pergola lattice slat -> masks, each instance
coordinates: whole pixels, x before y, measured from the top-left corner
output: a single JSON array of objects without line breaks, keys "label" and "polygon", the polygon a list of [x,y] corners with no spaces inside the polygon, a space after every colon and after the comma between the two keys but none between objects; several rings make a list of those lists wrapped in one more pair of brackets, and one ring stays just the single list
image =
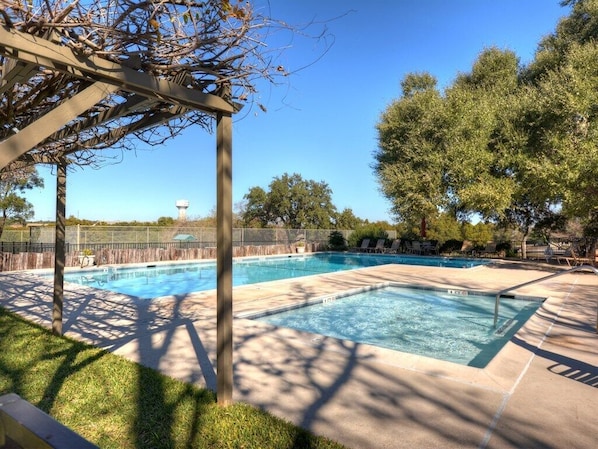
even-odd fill
[{"label": "pergola lattice slat", "polygon": [[99,82],[88,87],[78,94],[58,106],[53,110],[41,117],[37,118],[36,121],[0,143],[0,169],[5,167],[11,162],[15,160],[33,148],[45,139],[59,130],[68,122],[75,119],[81,114],[112,93],[118,90],[117,86]]},{"label": "pergola lattice slat", "polygon": [[11,59],[7,59],[4,65],[3,70],[2,83],[0,83],[0,94],[3,94],[13,88],[16,83],[25,81],[35,74],[37,70],[35,64],[27,64]]},{"label": "pergola lattice slat", "polygon": [[125,102],[114,107],[105,110],[87,119],[77,122],[74,126],[65,128],[56,133],[48,137],[47,141],[61,141],[69,137],[88,129],[113,119],[121,117],[132,112],[148,108],[155,104],[157,101],[152,99],[148,99],[144,96],[133,94]]}]

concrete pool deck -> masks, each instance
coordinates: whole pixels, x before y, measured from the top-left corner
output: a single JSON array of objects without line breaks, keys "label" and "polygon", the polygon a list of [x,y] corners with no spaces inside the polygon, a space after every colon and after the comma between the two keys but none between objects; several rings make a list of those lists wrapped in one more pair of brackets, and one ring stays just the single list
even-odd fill
[{"label": "concrete pool deck", "polygon": [[[234,320],[234,399],[251,404],[355,449],[419,448],[595,448],[598,429],[598,337],[596,333],[598,276],[590,272],[566,274],[515,291],[521,295],[548,297],[539,310],[484,370],[286,329],[278,329],[239,317]],[[64,334],[88,342],[182,380],[215,389],[216,381],[216,300],[214,291],[147,301],[67,283],[65,290]],[[548,275],[559,267],[497,261],[494,265],[469,269],[392,265],[239,287],[234,290],[234,312],[236,316],[317,297],[389,282],[493,292]],[[29,273],[0,273],[0,305],[49,328],[52,302],[52,282]]]}]

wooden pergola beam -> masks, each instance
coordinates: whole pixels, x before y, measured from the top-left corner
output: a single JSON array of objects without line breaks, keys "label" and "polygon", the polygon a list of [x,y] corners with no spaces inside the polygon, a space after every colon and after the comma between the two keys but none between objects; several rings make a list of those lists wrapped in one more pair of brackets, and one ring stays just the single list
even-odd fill
[{"label": "wooden pergola beam", "polygon": [[52,321],[52,332],[56,335],[62,335],[63,331],[64,288],[64,276],[66,253],[66,193],[67,163],[66,159],[61,157],[57,164],[56,203],[55,251],[55,262],[54,273],[53,296]]},{"label": "wooden pergola beam", "polygon": [[66,145],[63,150],[64,154],[69,154],[84,148],[89,148],[91,149],[104,142],[111,142],[123,135],[141,131],[145,129],[153,127],[171,120],[182,113],[181,111],[173,110],[152,115],[136,122],[125,125],[98,136],[93,137],[87,140]]},{"label": "wooden pergola beam", "polygon": [[48,137],[42,144],[46,142],[57,142],[79,133],[95,126],[99,126],[107,122],[147,107],[151,107],[157,100],[151,99],[135,94],[134,94],[123,103],[105,110],[86,119],[79,121],[74,125],[67,128],[64,128]]},{"label": "wooden pergola beam", "polygon": [[22,63],[12,59],[6,59],[2,69],[2,75],[0,85],[0,95],[12,88],[16,83],[28,80],[37,71],[35,65]]},{"label": "wooden pergola beam", "polygon": [[147,74],[93,55],[79,55],[69,48],[30,34],[0,26],[0,54],[17,60],[69,74],[73,77],[103,82],[116,85],[120,89],[134,92],[149,98],[155,98],[192,109],[200,110],[213,114],[217,112],[234,113],[234,106],[220,97],[182,86],[174,82]]},{"label": "wooden pergola beam", "polygon": [[63,157],[84,149],[93,149],[99,145],[106,142],[111,142],[124,135],[139,131],[165,123],[175,118],[183,113],[179,108],[173,108],[172,110],[152,115],[133,123],[116,128],[98,136],[93,137],[81,142],[77,141],[69,144],[65,144],[61,149],[59,155],[48,153],[26,153],[18,159],[29,164],[46,164],[55,165],[59,163]]}]

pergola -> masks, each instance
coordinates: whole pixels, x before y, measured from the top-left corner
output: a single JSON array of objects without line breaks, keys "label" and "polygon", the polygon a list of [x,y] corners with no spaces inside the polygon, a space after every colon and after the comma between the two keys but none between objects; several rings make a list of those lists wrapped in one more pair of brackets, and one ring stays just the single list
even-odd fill
[{"label": "pergola", "polygon": [[[129,135],[160,126],[196,110],[216,120],[217,180],[217,395],[219,404],[226,405],[232,401],[233,376],[232,367],[232,115],[240,108],[230,100],[230,91],[224,83],[218,94],[204,93],[184,71],[155,75],[143,70],[134,55],[122,60],[106,58],[64,43],[55,32],[26,32],[15,29],[4,14],[4,24],[0,24],[0,54],[4,59],[0,79],[0,95],[7,99],[0,111],[0,171],[17,162],[28,164],[52,164],[57,166],[56,211],[56,243],[52,327],[53,333],[62,334],[63,305],[64,295],[66,180],[68,159],[79,151],[89,155],[94,151],[105,148]],[[20,90],[26,95],[14,95],[16,84],[29,87]],[[18,103],[27,105],[27,111],[16,114]]]}]

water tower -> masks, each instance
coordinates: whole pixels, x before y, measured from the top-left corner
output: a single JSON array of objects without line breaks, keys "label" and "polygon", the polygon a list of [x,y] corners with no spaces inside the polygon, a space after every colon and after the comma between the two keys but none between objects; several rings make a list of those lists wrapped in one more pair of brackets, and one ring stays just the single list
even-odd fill
[{"label": "water tower", "polygon": [[176,202],[176,206],[179,212],[178,213],[178,219],[182,221],[186,221],[186,211],[189,206],[189,201],[187,200],[177,200]]}]

